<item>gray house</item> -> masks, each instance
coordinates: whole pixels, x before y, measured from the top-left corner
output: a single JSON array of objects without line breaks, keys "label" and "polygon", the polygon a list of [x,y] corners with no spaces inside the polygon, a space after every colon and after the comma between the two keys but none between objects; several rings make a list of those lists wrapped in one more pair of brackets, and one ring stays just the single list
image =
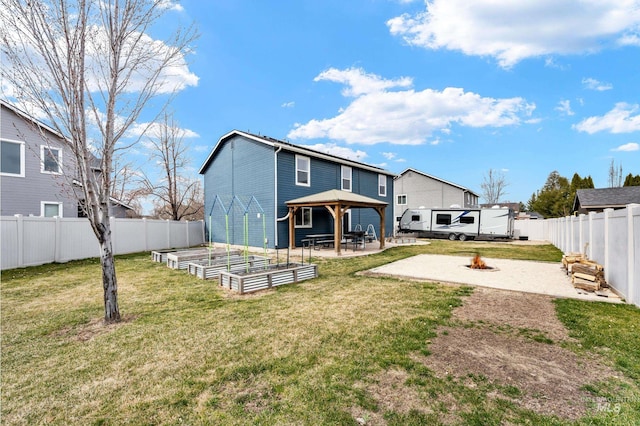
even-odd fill
[{"label": "gray house", "polygon": [[[64,137],[52,128],[40,122],[4,100],[0,100],[0,215],[6,216],[16,214],[49,217],[77,217],[83,214],[74,193],[78,188],[73,182],[76,172],[75,161],[71,152],[64,142]],[[130,217],[134,209],[116,200],[112,200],[112,215],[116,217]]]},{"label": "gray house", "polygon": [[585,189],[578,189],[575,196],[572,211],[581,214],[586,214],[590,212],[601,212],[607,208],[611,208],[615,209],[622,208],[629,204],[640,204],[640,186],[630,186],[628,187],[607,188]]},{"label": "gray house", "polygon": [[479,196],[469,189],[417,170],[412,168],[408,168],[395,177],[393,185],[395,197],[394,204],[394,216],[397,223],[406,209],[423,207],[428,208],[445,208],[455,205],[464,208],[478,208],[478,202]]},{"label": "gray house", "polygon": [[[373,225],[376,235],[380,236],[380,214],[373,208],[357,207],[346,210],[340,217],[339,229],[327,207],[315,203],[303,204],[293,209],[294,215],[291,227],[295,236],[290,240],[288,202],[337,189],[341,194],[350,193],[387,205],[385,212],[390,209],[393,198],[393,180],[394,174],[377,167],[349,160],[265,136],[234,130],[221,137],[198,172],[204,176],[205,208],[205,222],[212,241],[235,244],[261,247],[265,245],[269,248],[301,245],[304,238],[310,234],[328,233],[333,234],[336,228],[346,232]],[[385,228],[391,231],[393,222],[392,214],[386,214]],[[344,197],[344,202],[349,203],[349,197]]]}]

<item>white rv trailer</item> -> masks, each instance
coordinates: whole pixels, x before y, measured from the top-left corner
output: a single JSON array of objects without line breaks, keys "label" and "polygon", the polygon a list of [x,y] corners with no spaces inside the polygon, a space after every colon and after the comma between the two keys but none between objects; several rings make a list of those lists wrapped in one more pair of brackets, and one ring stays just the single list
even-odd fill
[{"label": "white rv trailer", "polygon": [[496,207],[483,209],[471,209],[453,208],[445,209],[435,208],[431,209],[423,208],[405,210],[399,222],[399,231],[416,233],[422,237],[458,239],[462,241],[469,239],[513,239],[514,215],[511,209]]}]

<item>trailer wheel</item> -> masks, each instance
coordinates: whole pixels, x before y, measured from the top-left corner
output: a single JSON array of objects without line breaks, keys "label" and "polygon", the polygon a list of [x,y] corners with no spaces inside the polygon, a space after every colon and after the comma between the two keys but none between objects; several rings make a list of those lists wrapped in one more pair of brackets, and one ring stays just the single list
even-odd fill
[{"label": "trailer wheel", "polygon": [[459,238],[460,241],[465,241],[467,240],[467,236],[464,234],[460,234],[458,238]]},{"label": "trailer wheel", "polygon": [[456,235],[454,233],[450,233],[452,234],[449,234],[448,239],[451,241],[455,241],[456,239]]}]

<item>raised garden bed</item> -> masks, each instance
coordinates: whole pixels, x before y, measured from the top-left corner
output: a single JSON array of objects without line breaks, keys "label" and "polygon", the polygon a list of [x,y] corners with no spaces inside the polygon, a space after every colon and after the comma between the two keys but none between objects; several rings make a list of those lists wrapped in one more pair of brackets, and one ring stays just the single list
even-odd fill
[{"label": "raised garden bed", "polygon": [[151,252],[151,255],[152,261],[160,263],[165,263],[166,265],[167,258],[167,254],[172,253],[179,251],[185,251],[186,249],[166,249],[162,250],[156,250]]},{"label": "raised garden bed", "polygon": [[218,279],[220,271],[235,272],[239,272],[248,269],[252,270],[269,266],[270,262],[269,258],[261,256],[251,255],[246,258],[241,255],[233,255],[228,258],[225,256],[219,257],[212,260],[204,260],[188,263],[188,272],[202,279]]},{"label": "raised garden bed", "polygon": [[208,250],[210,249],[198,249],[168,253],[166,262],[168,267],[174,269],[187,269],[189,263],[199,261],[210,260],[225,258],[228,256],[235,256],[240,254],[240,250],[234,250],[228,251],[222,248]]},{"label": "raised garden bed", "polygon": [[289,264],[271,265],[270,267],[247,272],[229,272],[223,271],[219,273],[220,277],[220,285],[225,288],[244,294],[292,283],[314,278],[318,277],[316,264],[303,264],[291,263]]}]

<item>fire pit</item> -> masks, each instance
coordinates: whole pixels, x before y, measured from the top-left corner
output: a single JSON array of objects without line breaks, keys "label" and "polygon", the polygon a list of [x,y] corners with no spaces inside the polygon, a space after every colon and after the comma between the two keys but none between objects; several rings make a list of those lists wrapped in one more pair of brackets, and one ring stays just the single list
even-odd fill
[{"label": "fire pit", "polygon": [[487,265],[485,261],[481,259],[480,255],[476,254],[471,260],[471,263],[468,265],[466,265],[469,269],[481,271],[495,271],[498,269]]}]

